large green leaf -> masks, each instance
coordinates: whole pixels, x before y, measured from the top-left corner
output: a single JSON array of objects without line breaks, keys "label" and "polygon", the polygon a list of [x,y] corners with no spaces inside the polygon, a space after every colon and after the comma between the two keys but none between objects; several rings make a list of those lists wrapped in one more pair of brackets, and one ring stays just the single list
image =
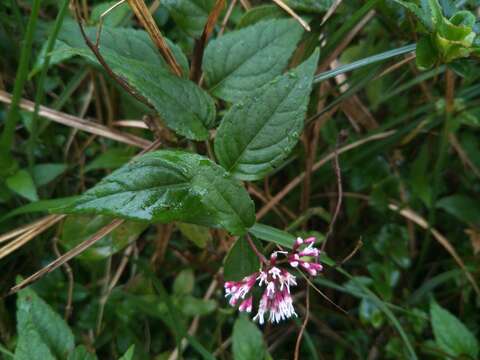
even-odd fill
[{"label": "large green leaf", "polygon": [[[145,31],[128,28],[116,28],[103,24],[100,35],[99,44],[101,53],[106,50],[112,51],[123,57],[144,62],[167,69],[168,67],[166,62],[152,42],[149,36]],[[62,43],[74,48],[87,48],[84,40],[79,31],[78,25],[74,22],[68,20],[64,25],[57,41],[53,54],[65,52]],[[184,75],[188,75],[189,66],[188,61],[180,48],[168,39],[166,40],[174,56],[181,67]],[[97,27],[86,27],[85,31],[89,38],[95,41],[97,34]],[[56,50],[59,45],[60,49]]]},{"label": "large green leaf", "polygon": [[218,130],[215,140],[215,152],[221,165],[229,171],[236,177],[243,180],[253,180],[260,179],[265,176],[277,166],[281,164],[296,144],[304,125],[304,119],[308,104],[312,81],[318,58],[319,53],[316,51],[309,59],[292,71],[277,78],[239,103],[235,104],[225,116]]},{"label": "large green leaf", "polygon": [[225,258],[224,271],[224,276],[225,280],[239,281],[246,276],[258,271],[260,264],[258,257],[251,248],[244,237],[239,237]]},{"label": "large green leaf", "polygon": [[32,290],[28,289],[24,289],[19,293],[17,303],[17,328],[19,339],[16,351],[16,358],[32,360],[37,359],[45,360],[58,358],[59,359],[65,359],[74,348],[74,338],[72,333],[65,321],[56,313]]},{"label": "large green leaf", "polygon": [[194,37],[200,37],[208,17],[208,15],[213,7],[214,0],[165,0],[161,2],[170,12],[178,27],[182,29],[187,34]]},{"label": "large green leaf", "polygon": [[[113,32],[103,29],[102,34],[102,45],[100,49],[102,55],[113,72],[124,79],[153,106],[167,126],[179,134],[190,139],[199,140],[204,140],[208,138],[208,129],[213,126],[215,118],[215,108],[213,100],[209,95],[194,83],[186,79],[175,76],[165,67],[160,57],[147,41],[145,33],[133,30],[117,29]],[[70,52],[85,57],[93,62],[97,63],[95,56],[83,43],[79,33],[76,38],[75,36],[62,34],[64,41],[71,46]],[[93,29],[89,29],[89,35],[93,40],[95,36]],[[112,39],[108,40],[108,34],[112,35]],[[115,33],[122,30],[124,33]]]},{"label": "large green leaf", "polygon": [[447,353],[455,357],[463,355],[468,355],[471,359],[476,359],[479,351],[479,346],[478,342],[474,336],[466,326],[462,322],[449,312],[433,302],[430,307],[431,322],[436,342],[441,349]]},{"label": "large green leaf", "polygon": [[245,316],[240,316],[235,322],[233,330],[233,358],[236,360],[256,360],[263,359],[266,352],[266,348],[263,340],[263,336],[261,332],[254,323],[253,323]]},{"label": "large green leaf", "polygon": [[273,79],[283,71],[301,36],[303,31],[300,25],[291,19],[276,19],[260,22],[252,26],[236,31],[231,32],[210,42],[205,51],[203,62],[203,67],[207,84],[213,94],[228,101],[238,101]]},{"label": "large green leaf", "polygon": [[[82,253],[77,257],[84,260],[99,260],[104,259],[113,254],[121,250],[136,239],[144,231],[148,224],[143,222],[130,221],[126,221]],[[94,216],[69,216],[64,223],[60,242],[67,250],[69,250],[91,237],[103,227],[109,224],[113,220],[111,217],[100,215]]]},{"label": "large green leaf", "polygon": [[179,221],[224,228],[234,234],[243,234],[254,222],[254,205],[244,188],[219,166],[203,156],[182,151],[164,150],[145,154],[109,175],[93,188],[89,190],[71,205],[57,210],[61,212],[109,215],[128,219],[155,222],[165,222]]}]

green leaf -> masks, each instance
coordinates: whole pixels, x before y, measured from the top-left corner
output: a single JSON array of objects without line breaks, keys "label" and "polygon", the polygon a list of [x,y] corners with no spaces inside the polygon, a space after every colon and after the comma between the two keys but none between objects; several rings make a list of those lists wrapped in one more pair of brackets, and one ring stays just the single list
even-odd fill
[{"label": "green leaf", "polygon": [[207,315],[213,312],[217,308],[217,304],[215,300],[207,300],[196,298],[190,295],[186,295],[179,298],[179,309],[181,309],[182,313],[188,316],[202,316]]},{"label": "green leaf", "polygon": [[236,241],[225,258],[224,269],[224,276],[225,280],[238,281],[255,272],[260,268],[260,263],[258,258],[244,237],[239,237]]},{"label": "green leaf", "polygon": [[[101,52],[113,53],[124,58],[135,60],[165,69],[169,69],[166,62],[152,42],[148,34],[144,31],[131,28],[116,28],[103,24],[99,42]],[[56,45],[61,42],[72,48],[89,50],[78,28],[78,24],[73,21],[66,21],[59,36]],[[181,67],[184,76],[188,76],[189,67],[187,58],[179,47],[166,38],[166,40],[174,56]],[[88,37],[94,42],[96,41],[97,31],[97,27],[86,27],[85,31]],[[64,49],[62,52],[68,53],[69,51]],[[55,48],[54,54],[59,51]]]},{"label": "green leaf", "polygon": [[[109,26],[113,27],[118,26],[122,23],[123,19],[127,17],[130,11],[129,5],[125,2],[125,3],[118,5],[105,16],[103,18],[103,25]],[[90,17],[90,21],[94,23],[99,23],[101,14],[108,10],[114,5],[118,3],[118,1],[112,1],[108,2],[104,2],[93,6]]]},{"label": "green leaf", "polygon": [[34,183],[39,187],[48,184],[63,173],[64,173],[67,168],[67,164],[55,164],[39,164],[34,166],[32,170]]},{"label": "green leaf", "polygon": [[314,13],[324,13],[333,5],[334,1],[332,0],[285,0],[285,3],[295,10]]},{"label": "green leaf", "polygon": [[35,185],[33,180],[28,171],[24,170],[19,170],[17,173],[7,178],[5,182],[8,188],[12,191],[31,201],[37,201],[38,197]]},{"label": "green leaf", "polygon": [[449,312],[433,301],[430,308],[431,323],[435,337],[435,341],[442,350],[455,357],[463,355],[469,356],[473,359],[477,358],[479,351],[479,345],[477,340],[467,327],[457,318]]},{"label": "green leaf", "polygon": [[[73,56],[73,54],[67,50],[69,50],[70,46],[66,44],[62,41],[57,40],[55,44],[54,50],[51,52],[51,56],[49,62],[49,67],[63,62],[67,60]],[[41,71],[45,62],[46,57],[46,53],[48,42],[48,40],[44,42],[44,43],[37,57],[33,68],[29,74],[29,78],[34,76]]]},{"label": "green leaf", "polygon": [[133,358],[135,351],[135,345],[131,345],[127,351],[119,360],[133,360]]},{"label": "green leaf", "polygon": [[231,32],[210,42],[206,48],[203,63],[203,68],[207,85],[213,95],[228,101],[236,101],[240,100],[255,90],[271,81],[284,70],[303,32],[302,27],[292,19],[281,19],[264,21],[243,29]]},{"label": "green leaf", "polygon": [[19,344],[17,345],[16,358],[25,359],[63,359],[74,349],[74,338],[72,333],[65,321],[55,312],[32,290],[27,288],[21,291],[18,296],[17,303],[17,329],[19,336]]},{"label": "green leaf", "polygon": [[178,27],[182,29],[184,32],[193,37],[199,37],[202,33],[209,14],[214,4],[214,0],[165,0],[161,3],[169,10],[171,15]]},{"label": "green leaf", "polygon": [[416,63],[419,69],[424,70],[431,68],[438,60],[438,54],[437,50],[432,42],[431,36],[424,36],[420,38],[417,44],[416,55]]},{"label": "green leaf", "polygon": [[75,201],[79,196],[73,196],[71,197],[45,200],[41,200],[24,205],[17,208],[9,212],[0,218],[0,222],[4,221],[15,216],[32,213],[41,212],[47,212],[53,209],[60,207],[69,205]]},{"label": "green leaf", "polygon": [[[148,225],[144,222],[126,221],[100,240],[83,252],[77,256],[80,259],[89,261],[102,260],[120,251],[133,241],[138,238]],[[91,237],[103,227],[112,222],[113,218],[101,215],[95,216],[68,216],[64,223],[62,234],[60,238],[60,242],[62,246],[69,250]]]},{"label": "green leaf", "polygon": [[238,29],[247,27],[252,25],[258,22],[273,19],[281,18],[286,14],[276,5],[259,5],[261,6],[256,6],[250,9],[241,17],[237,26]]},{"label": "green leaf", "polygon": [[382,312],[376,305],[373,301],[367,298],[362,298],[359,308],[359,317],[363,324],[370,324],[377,329],[381,327],[385,320]]},{"label": "green leaf", "polygon": [[471,224],[475,224],[480,225],[480,203],[473,198],[469,196],[463,195],[452,195],[452,196],[441,198],[437,203],[437,207],[441,208],[461,221]]},{"label": "green leaf", "polygon": [[275,243],[288,248],[292,248],[296,238],[292,235],[286,232],[270,226],[258,223],[256,223],[249,229],[249,233],[259,239],[266,241]]},{"label": "green leaf", "polygon": [[93,354],[89,352],[85,346],[81,345],[77,347],[76,347],[74,351],[70,353],[67,359],[68,360],[95,360],[97,359],[96,355]]},{"label": "green leaf", "polygon": [[217,132],[215,140],[215,152],[221,165],[239,179],[246,180],[252,180],[261,179],[283,162],[296,144],[304,126],[304,119],[309,101],[312,81],[319,54],[318,49],[309,59],[292,71],[279,77],[239,103],[235,104],[225,116]]},{"label": "green leaf", "polygon": [[191,294],[193,290],[195,282],[194,272],[190,269],[185,269],[180,272],[177,276],[174,281],[173,287],[173,291],[175,295],[184,295]]},{"label": "green leaf", "polygon": [[43,340],[39,332],[33,322],[31,321],[25,321],[22,326],[22,330],[18,329],[18,339],[15,352],[14,360],[57,360],[47,345]]},{"label": "green leaf", "polygon": [[[209,137],[208,129],[214,125],[215,117],[215,108],[213,100],[209,95],[194,83],[186,79],[175,76],[162,63],[161,57],[150,45],[146,45],[145,41],[150,41],[143,32],[133,30],[117,29],[109,33],[105,28],[102,32],[102,40],[105,34],[111,34],[113,39],[101,46],[101,52],[106,62],[113,72],[124,79],[153,106],[167,126],[178,134],[194,140],[205,140]],[[76,42],[83,41],[78,34],[78,38],[75,42],[69,38],[64,40],[72,46],[70,51],[78,55],[85,57],[93,62],[98,63],[94,55],[83,43],[79,44]],[[94,39],[94,29],[89,29],[90,36]],[[116,46],[119,42],[123,46]]]},{"label": "green leaf", "polygon": [[101,169],[115,169],[122,166],[132,158],[133,154],[130,148],[111,148],[108,149],[85,166],[85,172]]},{"label": "green leaf", "polygon": [[179,221],[208,226],[222,227],[234,234],[242,234],[255,222],[254,205],[245,189],[220,167],[205,157],[183,151],[164,150],[149,153],[135,159],[130,163],[112,173],[93,188],[84,193],[76,202],[65,208],[56,209],[56,212],[100,214],[135,220],[166,223],[174,221]]},{"label": "green leaf", "polygon": [[248,317],[241,315],[235,322],[233,330],[233,358],[236,360],[256,360],[263,359],[266,353],[266,348],[263,339],[263,335],[256,325],[249,320]]},{"label": "green leaf", "polygon": [[418,154],[411,167],[410,178],[411,188],[413,193],[421,199],[425,205],[430,209],[432,201],[431,175],[428,169],[430,162],[430,152],[428,144],[422,146],[419,154]]},{"label": "green leaf", "polygon": [[424,27],[430,31],[433,31],[432,17],[426,1],[421,1],[422,7],[419,7],[416,3],[408,1],[402,0],[392,0],[402,6],[414,14]]},{"label": "green leaf", "polygon": [[197,225],[178,222],[176,225],[180,231],[187,239],[191,241],[200,248],[205,248],[207,244],[212,241],[212,237],[208,228],[201,226]]},{"label": "green leaf", "polygon": [[382,226],[381,230],[377,238],[373,242],[375,250],[381,255],[391,258],[398,266],[405,269],[409,267],[411,263],[411,260],[409,255],[408,242],[409,239],[407,230],[402,226],[395,224],[387,224]]}]

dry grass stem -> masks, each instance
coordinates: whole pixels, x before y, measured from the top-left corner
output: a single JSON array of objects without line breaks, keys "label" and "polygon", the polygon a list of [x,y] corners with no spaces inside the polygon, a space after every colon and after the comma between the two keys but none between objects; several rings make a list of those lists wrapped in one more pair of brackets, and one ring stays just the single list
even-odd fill
[{"label": "dry grass stem", "polygon": [[29,230],[24,232],[19,236],[13,240],[12,240],[6,245],[0,248],[0,259],[4,258],[13,252],[26,244],[33,239],[38,235],[42,233],[57,223],[65,217],[65,215],[51,215],[44,218],[33,226],[31,226]]},{"label": "dry grass stem", "polygon": [[285,3],[281,0],[274,0],[272,1],[285,11],[297,21],[298,21],[303,28],[307,31],[311,32],[311,29],[307,22],[305,21],[298,15]]},{"label": "dry grass stem", "polygon": [[156,46],[173,72],[178,76],[182,76],[182,71],[180,66],[176,60],[173,54],[156,24],[150,11],[143,0],[127,0],[130,6],[141,24],[145,29]]},{"label": "dry grass stem", "polygon": [[[43,117],[60,124],[113,140],[130,145],[142,148],[146,148],[151,145],[151,142],[131,134],[121,132],[117,130],[106,127],[97,123],[91,122],[75,116],[54,110],[44,106],[40,106],[39,111],[39,116]],[[25,99],[22,99],[19,105],[22,110],[33,112],[34,110],[34,102]],[[11,104],[11,95],[4,91],[0,90],[0,102]]]}]

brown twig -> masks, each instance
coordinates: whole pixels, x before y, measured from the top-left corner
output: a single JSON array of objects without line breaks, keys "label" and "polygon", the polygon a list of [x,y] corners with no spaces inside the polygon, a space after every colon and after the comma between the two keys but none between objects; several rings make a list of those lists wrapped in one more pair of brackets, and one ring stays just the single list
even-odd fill
[{"label": "brown twig", "polygon": [[232,13],[235,6],[237,2],[237,0],[232,0],[222,21],[221,27],[218,33],[218,37],[222,36],[224,32],[229,19],[230,19]]},{"label": "brown twig", "polygon": [[335,267],[342,266],[352,258],[353,258],[358,251],[363,245],[363,242],[359,239],[353,250],[343,259],[339,262],[341,263],[336,264]]},{"label": "brown twig", "polygon": [[143,0],[128,0],[129,4],[139,21],[148,33],[153,42],[159,50],[162,55],[167,63],[170,67],[173,73],[180,77],[182,76],[182,70],[156,24],[151,13]]},{"label": "brown twig", "polygon": [[124,221],[123,219],[116,219],[101,229],[93,236],[87,240],[81,243],[58,258],[40,270],[28,277],[18,284],[10,289],[9,293],[6,295],[12,295],[29,285],[36,281],[45,275],[53,271],[84,251],[101,239],[116,228],[121,225]]},{"label": "brown twig", "polygon": [[304,320],[300,329],[296,342],[294,356],[294,360],[299,360],[300,358],[300,348],[302,337],[308,323],[310,314],[310,287],[307,286],[306,290],[305,309],[305,315]]},{"label": "brown twig", "polygon": [[[63,265],[64,270],[68,280],[67,301],[65,308],[64,317],[65,321],[68,321],[73,311],[73,300],[74,280],[72,268],[70,266],[66,261]],[[52,244],[53,250],[58,259],[61,255],[61,254],[58,248],[58,238],[56,235],[53,239]]]},{"label": "brown twig", "polygon": [[341,175],[341,171],[339,163],[339,152],[338,154],[339,145],[343,142],[344,138],[344,134],[340,131],[334,151],[333,163],[333,167],[337,181],[337,195],[338,193],[337,201],[334,213],[327,232],[325,236],[325,239],[321,247],[321,251],[324,251],[326,244],[330,237],[333,232],[337,219],[341,209],[343,194],[342,180]]},{"label": "brown twig", "polygon": [[206,44],[212,33],[215,25],[220,14],[225,5],[225,0],[217,0],[212,10],[209,15],[201,36],[195,43],[192,62],[191,64],[190,79],[195,82],[198,83],[201,77],[201,66],[204,52]]},{"label": "brown twig", "polygon": [[90,49],[93,53],[99,62],[112,79],[118,83],[123,89],[129,93],[139,101],[152,108],[152,106],[147,99],[135,91],[126,80],[119,76],[112,70],[103,57],[99,50],[98,46],[91,41],[86,34],[83,25],[83,20],[81,16],[77,2],[79,0],[73,0],[74,3],[75,17],[80,30],[82,36],[86,44]]},{"label": "brown twig", "polygon": [[347,315],[349,313],[334,302],[328,296],[315,286],[309,278],[301,271],[298,272],[301,274],[301,275],[314,290],[323,298],[341,312]]},{"label": "brown twig", "polygon": [[311,31],[311,29],[307,22],[306,22],[298,15],[285,3],[281,0],[274,0],[272,1],[285,11],[297,21],[298,21],[303,28],[307,31]]},{"label": "brown twig", "polygon": [[259,251],[248,233],[245,236],[249,245],[252,249],[260,261],[261,264],[267,264],[268,262],[265,256]]},{"label": "brown twig", "polygon": [[46,217],[35,223],[28,230],[23,232],[18,237],[11,241],[0,249],[0,259],[1,259],[23,246],[33,239],[38,235],[42,233],[57,223],[65,217],[65,215],[50,215]]}]

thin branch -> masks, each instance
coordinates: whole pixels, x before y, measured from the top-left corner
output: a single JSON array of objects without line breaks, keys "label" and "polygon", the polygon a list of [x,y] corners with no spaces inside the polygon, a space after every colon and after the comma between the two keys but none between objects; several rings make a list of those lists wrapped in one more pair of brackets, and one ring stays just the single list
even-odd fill
[{"label": "thin branch", "polygon": [[272,1],[285,11],[297,21],[298,21],[303,28],[307,31],[311,31],[311,29],[307,22],[305,21],[298,15],[285,3],[281,0],[274,0]]},{"label": "thin branch", "polygon": [[310,279],[301,271],[299,271],[301,275],[314,290],[323,298],[337,309],[343,313],[347,315],[348,315],[348,312],[342,308],[330,299],[326,294],[316,287]]},{"label": "thin branch", "polygon": [[139,101],[152,108],[152,106],[147,99],[135,91],[126,80],[119,76],[112,70],[103,57],[99,50],[98,46],[91,41],[86,34],[83,25],[83,20],[80,14],[78,4],[78,0],[74,0],[74,4],[75,16],[78,25],[82,36],[86,44],[90,49],[93,53],[99,62],[112,79],[116,81],[123,89],[129,93]]},{"label": "thin branch", "polygon": [[229,19],[230,19],[232,13],[235,6],[237,2],[237,0],[232,0],[222,21],[221,27],[218,33],[218,37],[222,36],[224,32]]},{"label": "thin branch", "polygon": [[220,14],[225,5],[225,0],[217,0],[212,10],[209,15],[203,31],[201,37],[195,43],[192,62],[191,66],[190,79],[195,82],[198,83],[201,77],[201,66],[204,52],[206,44],[212,33],[215,25]]},{"label": "thin branch", "polygon": [[249,245],[252,249],[262,264],[267,264],[268,262],[265,256],[259,251],[254,243],[251,238],[249,234],[246,234],[246,238]]},{"label": "thin branch", "polygon": [[[64,320],[68,321],[73,311],[73,304],[72,306],[73,300],[74,280],[72,268],[70,266],[66,261],[63,265],[68,281],[67,299],[67,303],[65,307]],[[58,248],[58,236],[54,236],[52,244],[53,250],[58,259],[61,255],[61,254]]]},{"label": "thin branch", "polygon": [[353,258],[358,251],[363,245],[363,242],[359,239],[353,250],[339,263],[335,265],[335,267],[342,266],[352,258]]},{"label": "thin branch", "polygon": [[334,149],[333,166],[335,174],[337,181],[337,192],[338,196],[335,210],[326,235],[325,236],[325,240],[322,244],[321,249],[322,252],[325,249],[327,241],[333,232],[339,214],[341,209],[343,194],[342,180],[341,175],[341,171],[339,163],[339,157],[338,150],[339,146],[343,141],[344,135],[340,132]]},{"label": "thin branch", "polygon": [[89,239],[81,243],[58,258],[40,270],[25,279],[17,285],[11,288],[7,296],[12,295],[26,287],[39,279],[45,275],[53,271],[65,263],[81,253],[100,240],[116,228],[121,225],[124,221],[123,219],[116,219],[109,224],[105,226],[97,232]]},{"label": "thin branch", "polygon": [[127,0],[130,6],[138,19],[142,25],[148,33],[153,42],[156,46],[173,72],[175,74],[180,77],[182,76],[182,70],[180,66],[174,56],[172,52],[155,22],[151,13],[143,0]]},{"label": "thin branch", "polygon": [[306,292],[305,317],[299,332],[296,342],[294,356],[294,360],[299,360],[300,358],[299,356],[302,337],[308,323],[310,315],[310,287],[307,286]]}]

